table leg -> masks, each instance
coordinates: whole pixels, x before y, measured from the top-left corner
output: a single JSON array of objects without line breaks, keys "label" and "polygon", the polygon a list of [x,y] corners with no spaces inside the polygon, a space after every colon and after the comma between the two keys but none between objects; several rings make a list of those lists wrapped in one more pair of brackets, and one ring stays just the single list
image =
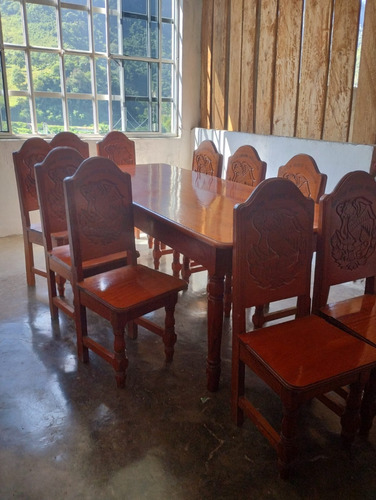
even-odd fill
[{"label": "table leg", "polygon": [[222,337],[223,315],[224,283],[224,276],[212,275],[214,276],[209,276],[207,288],[208,294],[208,311],[207,315],[208,321],[208,346],[207,369],[207,389],[213,392],[218,389],[221,369],[221,343]]}]

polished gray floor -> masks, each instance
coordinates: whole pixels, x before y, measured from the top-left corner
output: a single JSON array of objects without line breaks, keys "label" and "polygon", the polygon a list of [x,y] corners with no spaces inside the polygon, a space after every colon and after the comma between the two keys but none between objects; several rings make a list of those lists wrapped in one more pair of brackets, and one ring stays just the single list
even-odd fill
[{"label": "polished gray floor", "polygon": [[[300,456],[291,481],[285,482],[278,479],[275,453],[249,420],[239,429],[231,422],[229,409],[230,393],[231,320],[225,321],[222,354],[222,373],[220,389],[215,395],[206,390],[205,364],[206,352],[206,308],[205,273],[194,275],[188,291],[181,294],[176,313],[176,330],[178,337],[173,364],[165,366],[161,339],[141,329],[138,340],[127,340],[129,363],[126,389],[117,389],[111,367],[92,353],[89,365],[77,363],[73,322],[61,314],[59,321],[50,322],[45,279],[38,277],[36,287],[28,288],[25,283],[22,239],[18,237],[0,238],[0,280],[0,499],[176,499],[183,500],[206,499],[376,499],[376,430],[372,429],[369,441],[356,439],[351,457],[341,448],[339,420],[316,400],[303,410],[301,422]],[[281,418],[279,400],[253,377],[247,380],[261,406],[266,406],[275,423]],[[110,344],[111,332],[107,324],[90,315],[89,319],[91,331]],[[138,241],[143,261],[151,265],[150,253],[144,241]],[[350,295],[358,290],[355,284],[339,291]],[[161,270],[169,271],[170,261],[164,256]]]}]

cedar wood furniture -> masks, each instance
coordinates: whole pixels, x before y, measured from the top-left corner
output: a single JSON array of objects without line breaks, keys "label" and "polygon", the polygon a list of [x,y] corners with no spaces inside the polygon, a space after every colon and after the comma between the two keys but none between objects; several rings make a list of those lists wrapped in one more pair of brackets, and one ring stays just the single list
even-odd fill
[{"label": "cedar wood furniture", "polygon": [[[25,263],[27,283],[30,287],[35,285],[35,275],[47,277],[47,272],[35,267],[34,262],[33,244],[43,246],[43,238],[41,224],[38,222],[31,222],[32,213],[39,211],[39,206],[35,182],[34,168],[35,164],[41,162],[46,156],[50,150],[56,146],[72,146],[79,150],[84,158],[89,156],[89,150],[87,144],[72,133],[68,132],[61,132],[54,137],[49,144],[44,139],[35,137],[27,139],[23,144],[19,151],[13,152],[13,160],[15,171],[20,207],[24,246]],[[54,246],[61,245],[67,242],[67,236],[61,234],[59,238],[52,237]]]},{"label": "cedar wood furniture", "polygon": [[[196,261],[200,262],[208,271],[208,325],[207,388],[212,391],[217,390],[220,376],[220,357],[224,304],[224,275],[231,272],[232,267],[233,221],[233,208],[237,203],[245,201],[253,191],[252,187],[193,171],[164,164],[151,164],[123,168],[132,175],[132,188],[134,207],[135,224],[148,234],[174,248],[178,253],[189,255]],[[175,277],[179,275],[180,267],[173,261],[173,270]],[[225,297],[225,301],[232,297]]]},{"label": "cedar wood furniture", "polygon": [[[345,410],[341,418],[342,430],[341,434],[345,444],[350,445],[359,427],[362,393],[371,372],[376,366],[376,349],[315,315],[310,315],[311,264],[314,240],[313,229],[314,202],[303,196],[294,184],[284,179],[273,178],[260,184],[246,202],[236,206],[234,212],[233,289],[232,407],[233,420],[240,426],[245,416],[249,417],[277,451],[279,471],[282,478],[287,478],[293,461],[297,454],[297,427],[300,407],[307,401],[348,384],[350,389]],[[296,319],[251,331],[247,329],[247,308],[297,296],[297,310]],[[244,382],[246,367],[263,380],[280,398],[283,406],[283,413],[280,431],[272,426],[266,416],[262,402],[253,405],[252,388]]]},{"label": "cedar wood furniture", "polygon": [[[113,366],[118,387],[124,387],[128,362],[125,349],[125,327],[135,321],[163,338],[165,349],[166,362],[170,362],[173,356],[176,339],[174,314],[179,292],[187,288],[187,284],[182,280],[138,264],[135,244],[131,178],[129,174],[122,172],[113,161],[99,156],[84,161],[74,175],[64,180],[64,188],[72,266],[77,344],[80,359],[87,362],[89,348]],[[88,335],[86,308],[110,321],[113,330],[114,338],[113,352]],[[84,262],[107,258],[123,252],[127,254],[127,264],[104,272],[97,272],[90,277],[85,277]],[[141,316],[163,307],[166,311],[164,329]]]},{"label": "cedar wood furniture", "polygon": [[[371,175],[363,171],[355,171],[345,175],[331,193],[321,198],[320,202],[316,266],[313,299],[313,311],[332,323],[376,347],[376,182]],[[364,279],[364,294],[335,302],[331,301],[329,296],[330,288],[338,284]],[[367,435],[371,427],[375,410],[376,372],[372,372],[370,383],[364,396],[369,400],[368,408],[373,404],[373,410],[363,422],[361,433]]]}]

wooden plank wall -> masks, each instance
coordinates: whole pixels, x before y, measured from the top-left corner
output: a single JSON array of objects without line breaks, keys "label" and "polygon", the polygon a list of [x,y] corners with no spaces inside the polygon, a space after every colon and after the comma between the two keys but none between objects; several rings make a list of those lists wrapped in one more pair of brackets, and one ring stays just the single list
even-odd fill
[{"label": "wooden plank wall", "polygon": [[203,0],[202,33],[201,127],[214,128],[254,133],[358,143],[373,144],[376,140],[376,0],[367,0],[366,4],[358,89],[353,86],[354,81],[361,0]]}]

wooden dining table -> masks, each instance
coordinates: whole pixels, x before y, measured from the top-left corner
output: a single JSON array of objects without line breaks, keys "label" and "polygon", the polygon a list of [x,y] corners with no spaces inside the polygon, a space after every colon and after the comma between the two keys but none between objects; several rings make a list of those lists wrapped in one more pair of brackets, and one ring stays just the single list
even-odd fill
[{"label": "wooden dining table", "polygon": [[[245,201],[253,191],[252,187],[166,164],[145,164],[134,166],[126,166],[120,167],[132,175],[132,191],[134,208],[135,226],[175,250],[175,258],[179,253],[203,265],[208,270],[207,301],[207,341],[208,345],[207,364],[207,389],[215,392],[219,385],[221,365],[221,346],[224,305],[224,276],[231,273],[232,264],[233,230],[233,209],[236,204]],[[172,265],[174,274],[178,275],[180,268],[176,257]]]}]

